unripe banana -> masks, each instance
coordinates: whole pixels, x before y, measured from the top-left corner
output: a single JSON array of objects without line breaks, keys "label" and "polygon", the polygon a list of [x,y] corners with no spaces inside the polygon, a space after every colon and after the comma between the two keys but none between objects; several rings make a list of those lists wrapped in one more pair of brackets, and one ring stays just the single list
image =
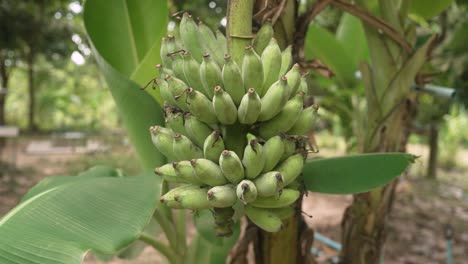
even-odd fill
[{"label": "unripe banana", "polygon": [[303,92],[305,95],[306,98],[309,93],[309,91],[307,81],[307,77],[308,73],[307,73],[303,75],[302,76],[300,80],[299,90]]},{"label": "unripe banana", "polygon": [[[175,53],[170,55],[170,58],[172,62],[172,68],[171,68],[174,73],[174,76],[181,80],[185,83],[187,83],[187,80],[184,73],[184,64],[183,55],[179,53]],[[185,85],[185,89],[187,86],[188,85]]]},{"label": "unripe banana", "polygon": [[[165,67],[161,64],[157,64],[155,67],[158,71],[160,77],[163,78],[164,78],[165,75],[174,75],[174,72],[169,68]],[[169,57],[168,59],[170,59]]]},{"label": "unripe banana", "polygon": [[264,81],[264,76],[262,63],[261,59],[251,46],[246,46],[242,64],[242,78],[244,82],[244,86],[247,88],[253,88],[259,91],[262,89]]},{"label": "unripe banana", "polygon": [[199,180],[208,185],[213,186],[223,185],[228,183],[227,179],[224,177],[220,167],[214,162],[210,160],[206,159],[194,159],[190,161],[194,171]]},{"label": "unripe banana", "polygon": [[[171,56],[169,55],[171,54],[180,50],[181,50],[181,46],[179,45],[178,44],[176,40],[174,35],[172,34],[168,34],[167,39],[167,52],[170,53],[165,55],[167,56]],[[169,68],[173,68],[171,67],[170,67],[167,65]]]},{"label": "unripe banana", "polygon": [[164,203],[168,206],[175,209],[182,209],[199,210],[211,208],[206,197],[208,188],[202,188],[198,186],[194,185],[186,185],[184,186],[178,187],[161,196],[160,201]]},{"label": "unripe banana", "polygon": [[253,40],[253,46],[255,50],[258,54],[262,54],[265,48],[266,48],[270,41],[273,37],[274,33],[271,21],[266,20],[258,32]]},{"label": "unripe banana", "polygon": [[219,52],[223,55],[227,53],[227,41],[225,36],[220,30],[216,30],[215,35],[216,35],[217,43],[217,48],[221,51]]},{"label": "unripe banana", "polygon": [[171,129],[176,133],[181,134],[187,134],[187,133],[184,127],[184,122],[183,113],[182,113],[178,111],[174,111],[174,108],[168,107],[169,108],[165,108],[165,122],[167,127]]},{"label": "unripe banana", "polygon": [[187,105],[191,113],[201,121],[210,124],[217,124],[217,118],[212,105],[211,101],[205,96],[201,93],[197,91],[192,88],[188,88],[186,91],[187,95]]},{"label": "unripe banana", "polygon": [[303,108],[303,92],[299,92],[295,97],[288,101],[280,113],[273,118],[261,124],[259,128],[259,133],[262,138],[267,139],[279,134],[281,132],[285,132],[289,130],[295,123],[298,119],[300,115]]},{"label": "unripe banana", "polygon": [[228,184],[220,186],[216,186],[207,191],[207,195],[208,203],[213,207],[220,208],[224,208],[233,206],[237,200],[236,189],[235,191],[235,186],[231,184]]},{"label": "unripe banana", "polygon": [[152,141],[158,150],[160,152],[171,160],[173,160],[177,157],[173,151],[173,142],[174,132],[170,129],[159,126],[151,126],[150,129]]},{"label": "unripe banana", "polygon": [[224,150],[220,156],[219,160],[219,164],[224,175],[230,182],[236,184],[240,182],[244,177],[244,169],[242,165],[241,161],[236,153],[232,151],[226,150]]},{"label": "unripe banana", "polygon": [[[218,65],[223,65],[223,55],[224,57],[223,49],[219,47],[218,46],[217,40],[215,35],[211,29],[206,25],[202,22],[200,21],[198,25],[199,33],[198,38],[199,36],[199,42],[203,44],[204,46],[204,52],[206,52],[212,54],[214,60],[217,64]],[[210,86],[213,87],[215,86]]]},{"label": "unripe banana", "polygon": [[169,163],[155,169],[154,172],[156,175],[160,176],[165,180],[169,182],[180,183],[190,183],[185,180],[177,176],[177,175],[172,164],[173,163]]},{"label": "unripe banana", "polygon": [[262,145],[255,138],[254,140],[250,140],[245,149],[242,162],[245,168],[245,177],[249,179],[254,179],[260,174],[264,167],[266,156],[270,153],[264,153]]},{"label": "unripe banana", "polygon": [[243,97],[238,109],[238,119],[241,124],[252,124],[256,122],[260,113],[262,105],[261,104],[261,100],[259,96],[256,92],[254,88],[250,88],[246,94]]},{"label": "unripe banana", "polygon": [[204,156],[205,158],[214,162],[218,162],[221,154],[225,148],[224,142],[221,136],[219,131],[215,130],[206,138],[204,144],[203,148]]},{"label": "unripe banana", "polygon": [[217,86],[214,88],[213,107],[219,123],[228,125],[230,124],[234,124],[237,119],[237,110],[235,105],[231,97],[228,93],[224,92],[220,86]]},{"label": "unripe banana", "polygon": [[205,93],[209,98],[213,98],[213,88],[216,86],[220,86],[223,84],[221,71],[217,63],[212,59],[210,55],[204,53],[203,57],[203,61],[200,66],[200,79],[202,83]]},{"label": "unripe banana", "polygon": [[292,135],[303,135],[307,133],[312,127],[314,119],[313,119],[315,111],[313,106],[309,106],[300,113],[299,117],[296,121],[292,127],[292,128],[287,131],[287,134]]},{"label": "unripe banana", "polygon": [[222,71],[222,78],[224,86],[225,91],[230,95],[236,105],[239,105],[245,92],[244,87],[244,83],[242,77],[241,71],[238,65],[232,60],[230,55],[226,54],[224,57],[225,61]]},{"label": "unripe banana", "polygon": [[245,204],[255,201],[257,198],[257,189],[255,185],[252,181],[248,180],[242,180],[237,186],[236,191],[237,197]]},{"label": "unripe banana", "polygon": [[202,158],[203,157],[203,153],[201,149],[196,146],[192,141],[185,136],[180,134],[175,134],[174,138],[173,139],[173,149],[175,157],[180,161],[181,160],[189,160],[193,159]]},{"label": "unripe banana", "polygon": [[186,51],[186,52],[183,53],[184,63],[184,74],[187,80],[189,86],[202,93],[206,96],[210,97],[203,87],[203,85],[200,76],[200,65],[193,57],[190,53]]},{"label": "unripe banana", "polygon": [[[261,55],[261,59],[264,76],[264,81],[260,95],[262,96],[266,93],[268,89],[274,82],[278,80],[278,76],[282,65],[281,60],[282,59],[280,47],[277,45],[276,39],[272,38],[270,42]],[[289,78],[287,77],[289,83]]]},{"label": "unripe banana", "polygon": [[171,68],[172,62],[170,58],[168,56],[169,51],[168,50],[168,38],[164,37],[162,39],[160,50],[160,57],[163,64],[170,68]]},{"label": "unripe banana", "polygon": [[260,114],[257,121],[264,121],[268,120],[272,118],[280,112],[286,103],[289,97],[290,89],[287,83],[287,78],[283,76],[280,80],[274,83],[268,90],[261,100],[261,107]]},{"label": "unripe banana", "polygon": [[270,209],[270,211],[282,220],[284,220],[293,216],[296,212],[296,211],[293,207],[289,206],[285,206],[287,207],[275,208]]},{"label": "unripe banana", "polygon": [[282,161],[288,158],[296,153],[297,145],[297,139],[294,137],[289,137],[289,136],[285,138],[283,142],[284,144],[284,151],[280,161]]},{"label": "unripe banana", "polygon": [[174,97],[170,91],[168,83],[163,79],[157,79],[156,81],[158,85],[161,97],[169,105],[174,107],[177,106],[177,103]]},{"label": "unripe banana", "polygon": [[293,61],[292,52],[292,47],[290,44],[286,49],[282,51],[282,57],[281,61],[282,61],[281,67],[278,78],[285,75],[291,67]]},{"label": "unripe banana", "polygon": [[270,171],[277,165],[281,158],[284,152],[284,137],[279,135],[272,137],[266,141],[266,142],[263,146],[263,150],[265,154],[266,152],[265,158],[265,162],[264,167],[262,171],[264,173]]},{"label": "unripe banana", "polygon": [[196,177],[196,176],[193,168],[190,161],[184,160],[183,161],[175,162],[172,163],[175,172],[177,177],[180,178],[189,183],[191,183],[200,186],[205,184]]},{"label": "unripe banana", "polygon": [[191,15],[187,13],[184,13],[181,21],[179,27],[180,36],[185,50],[187,50],[193,54],[194,59],[200,63],[202,58],[202,44],[200,43],[198,38],[199,32],[198,26],[196,24],[193,20]]},{"label": "unripe banana", "polygon": [[199,147],[203,147],[205,139],[212,133],[212,129],[207,125],[199,120],[195,117],[190,114],[192,113],[186,113],[184,116],[185,122],[184,127],[187,133],[188,138]]},{"label": "unripe banana", "polygon": [[275,170],[279,172],[283,177],[284,184],[285,186],[289,184],[295,180],[302,172],[304,164],[304,158],[303,154],[298,153],[298,154],[293,155],[288,158],[281,163],[280,165],[275,168]]},{"label": "unripe banana", "polygon": [[277,171],[273,171],[262,174],[254,180],[254,183],[257,189],[258,195],[258,196],[263,197],[273,196],[274,195],[279,193],[284,185],[284,181],[283,177],[281,173]]},{"label": "unripe banana", "polygon": [[175,100],[177,105],[183,110],[185,111],[189,111],[186,101],[187,100],[187,96],[185,90],[187,89],[187,85],[181,80],[175,77],[168,75],[166,75],[164,79],[166,80],[169,86],[170,91]]},{"label": "unripe banana", "polygon": [[288,83],[289,88],[290,86],[290,95],[293,96],[297,93],[300,83],[301,80],[300,67],[298,63],[297,63],[293,65],[293,66],[287,73],[285,76],[286,76]]},{"label": "unripe banana", "polygon": [[245,213],[250,220],[256,225],[262,229],[268,232],[278,232],[282,227],[282,222],[280,218],[274,213],[268,209],[264,209],[248,205],[246,206],[245,207]]},{"label": "unripe banana", "polygon": [[293,203],[299,198],[300,194],[301,193],[297,190],[291,189],[283,189],[280,196],[279,197],[275,195],[274,196],[266,197],[259,197],[254,201],[250,204],[253,206],[261,208],[279,208],[291,205]]}]

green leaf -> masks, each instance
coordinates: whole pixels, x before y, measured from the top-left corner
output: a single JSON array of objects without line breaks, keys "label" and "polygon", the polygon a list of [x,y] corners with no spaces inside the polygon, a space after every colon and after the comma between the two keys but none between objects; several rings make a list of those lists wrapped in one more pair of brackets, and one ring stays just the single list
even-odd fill
[{"label": "green leaf", "polygon": [[423,17],[424,18],[428,19],[438,15],[452,4],[453,0],[439,0],[435,1],[419,0],[412,0],[411,3],[410,9],[410,13],[416,14]]},{"label": "green leaf", "polygon": [[17,206],[0,220],[0,263],[62,263],[66,264],[81,263],[84,254],[90,250],[102,253],[111,254],[116,252],[138,238],[144,228],[149,221],[158,201],[159,196],[157,184],[159,180],[150,173],[134,177],[124,177],[88,175],[76,176],[68,182],[63,178],[51,184],[49,189],[43,188],[46,184],[39,184],[36,190],[32,189],[29,198]]},{"label": "green leaf", "polygon": [[414,162],[415,156],[403,153],[371,153],[367,154],[353,155],[334,158],[320,159],[312,160],[305,165],[303,173],[303,177],[307,190],[315,192],[335,194],[348,194],[365,192],[384,185],[401,174],[410,164]]},{"label": "green leaf", "polygon": [[341,44],[343,48],[353,61],[355,66],[359,65],[363,61],[367,61],[369,58],[369,53],[368,49],[367,42],[364,30],[360,20],[354,16],[347,13],[345,13],[342,17],[336,33],[336,38]]},{"label": "green leaf", "polygon": [[311,24],[308,29],[305,44],[305,54],[307,59],[318,59],[331,68],[334,72],[338,80],[343,87],[349,87],[356,82],[355,75],[357,68],[353,60],[340,42],[336,39],[334,35],[325,29],[316,25]]},{"label": "green leaf", "polygon": [[167,14],[167,5],[165,1],[159,1],[143,0],[139,1],[119,0],[87,0],[84,6],[84,22],[98,65],[103,73],[118,108],[131,141],[142,163],[144,168],[148,169],[165,163],[165,159],[152,144],[148,129],[152,125],[159,125],[163,124],[162,112],[152,96],[161,104],[162,100],[158,92],[152,89],[146,89],[151,95],[138,89],[145,83],[155,77],[156,73],[153,66],[159,62],[159,43],[162,35],[166,34]]}]

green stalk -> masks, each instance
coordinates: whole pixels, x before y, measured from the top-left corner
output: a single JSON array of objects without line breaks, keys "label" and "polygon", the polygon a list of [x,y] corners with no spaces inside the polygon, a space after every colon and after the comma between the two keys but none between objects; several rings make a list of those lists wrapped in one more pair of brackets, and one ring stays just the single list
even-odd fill
[{"label": "green stalk", "polygon": [[158,223],[161,227],[167,238],[172,248],[175,249],[177,248],[177,242],[176,231],[174,226],[173,223],[157,210],[156,210],[153,216],[154,218]]},{"label": "green stalk", "polygon": [[253,12],[254,0],[228,0],[227,19],[227,35],[228,51],[235,62],[240,66],[242,65],[242,59],[244,54],[244,50],[246,46],[250,44],[252,37],[253,39],[252,30],[252,16]]},{"label": "green stalk", "polygon": [[185,210],[179,210],[177,213],[176,225],[177,235],[177,248],[180,255],[179,258],[183,261],[187,249],[186,240],[186,214]]},{"label": "green stalk", "polygon": [[150,245],[159,252],[167,258],[170,263],[177,263],[177,257],[176,255],[167,245],[163,244],[154,238],[147,234],[143,233],[142,233],[138,239]]}]

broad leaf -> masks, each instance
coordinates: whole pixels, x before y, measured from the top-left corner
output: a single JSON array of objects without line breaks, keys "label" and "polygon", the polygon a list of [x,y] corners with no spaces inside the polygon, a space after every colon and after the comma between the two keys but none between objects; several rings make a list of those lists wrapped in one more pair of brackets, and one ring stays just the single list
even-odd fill
[{"label": "broad leaf", "polygon": [[368,154],[353,155],[334,158],[320,159],[312,160],[306,164],[304,168],[303,177],[307,190],[315,192],[335,194],[348,194],[365,192],[384,185],[401,174],[410,164],[414,162],[415,156],[403,153],[372,153]]},{"label": "broad leaf", "polygon": [[[99,66],[105,77],[125,125],[130,139],[144,167],[148,169],[164,163],[164,158],[152,145],[148,130],[149,126],[163,124],[162,112],[152,96],[161,103],[159,94],[155,93],[151,96],[138,89],[156,75],[153,65],[158,64],[159,44],[162,35],[166,33],[167,15],[167,5],[165,1],[141,0],[137,1],[121,0],[89,0],[85,2],[84,23]],[[154,92],[152,88],[147,91]]]},{"label": "broad leaf", "polygon": [[363,61],[367,61],[369,57],[369,53],[368,49],[367,42],[364,30],[360,20],[354,16],[347,13],[345,13],[342,17],[336,33],[336,38],[341,44],[343,48],[353,61],[355,66],[359,65]]},{"label": "broad leaf", "polygon": [[435,1],[419,0],[412,0],[411,3],[410,9],[410,13],[413,13],[421,16],[427,19],[438,15],[452,4],[453,0],[439,0]]},{"label": "broad leaf", "polygon": [[335,37],[332,33],[321,27],[313,24],[309,26],[306,38],[305,47],[305,54],[307,59],[318,59],[331,68],[334,72],[338,80],[343,87],[350,87],[355,81],[355,72],[357,67],[347,51],[339,41]]},{"label": "broad leaf", "polygon": [[66,264],[81,263],[83,257],[87,251],[92,250],[97,252],[111,254],[116,252],[138,238],[143,229],[150,219],[158,201],[158,179],[149,173],[138,177],[93,176],[89,175],[76,176],[68,182],[61,178],[57,181],[49,180],[49,188],[43,188],[46,184],[39,184],[37,189],[32,189],[29,194],[29,198],[21,203],[0,220],[0,263],[62,263]]}]

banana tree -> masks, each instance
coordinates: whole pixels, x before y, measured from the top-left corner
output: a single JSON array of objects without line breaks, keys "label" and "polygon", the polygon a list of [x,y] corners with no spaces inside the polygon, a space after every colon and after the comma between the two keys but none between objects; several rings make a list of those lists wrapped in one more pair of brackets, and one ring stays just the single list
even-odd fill
[{"label": "banana tree", "polygon": [[[212,48],[203,46],[196,33],[202,30],[202,25],[188,24],[159,42],[166,33],[168,17],[166,3],[154,1],[98,1],[88,0],[85,4],[85,26],[97,60],[121,115],[131,141],[142,164],[142,175],[132,177],[110,168],[98,167],[76,176],[64,176],[47,178],[31,189],[19,204],[0,220],[0,260],[5,263],[80,263],[86,252],[91,251],[100,256],[117,254],[121,257],[134,256],[141,248],[141,241],[155,248],[171,263],[219,263],[226,259],[233,245],[237,242],[229,257],[231,262],[246,261],[248,245],[253,242],[257,263],[302,263],[311,258],[309,244],[304,245],[312,236],[303,223],[300,207],[301,196],[308,191],[339,194],[360,193],[382,186],[400,174],[415,158],[411,155],[399,153],[367,154],[325,159],[301,158],[310,151],[303,135],[286,135],[293,127],[276,131],[276,126],[268,127],[266,121],[282,115],[282,109],[260,113],[266,122],[253,122],[252,127],[238,122],[227,127],[221,123],[231,123],[215,113],[212,120],[209,111],[200,116],[197,111],[211,105],[211,99],[204,104],[186,105],[186,112],[207,123],[214,134],[220,133],[226,140],[226,150],[222,150],[223,160],[235,155],[243,157],[244,149],[266,147],[268,140],[278,134],[294,141],[289,153],[301,166],[295,166],[284,160],[273,175],[275,180],[293,170],[300,180],[283,195],[277,188],[272,194],[258,182],[269,177],[258,178],[254,181],[259,194],[287,197],[287,192],[300,194],[285,206],[288,212],[271,230],[265,224],[265,217],[280,217],[267,209],[260,210],[264,216],[255,217],[253,202],[260,206],[270,197],[250,201],[249,185],[239,184],[240,193],[233,210],[239,217],[228,216],[228,233],[218,221],[223,216],[216,207],[206,206],[216,192],[205,192],[220,173],[197,174],[197,178],[173,180],[198,185],[189,192],[171,193],[168,189],[178,184],[169,183],[171,174],[163,173],[161,178],[148,171],[157,167],[157,175],[167,161],[179,159],[171,154],[190,159],[193,148],[164,149],[156,134],[164,129],[163,106],[173,101],[182,109],[195,93],[200,98],[208,79],[193,88],[185,89],[174,97],[167,97],[163,80],[154,72],[153,64],[164,63],[161,69],[168,84],[176,76],[192,83],[199,76],[197,65],[202,59],[199,47],[204,47],[219,59],[218,49],[227,51],[226,61],[243,65],[241,80],[258,89],[267,89],[262,99],[267,98],[275,83],[283,89],[290,89],[286,76],[270,85],[259,82],[265,61],[269,61],[268,70],[273,68],[271,57],[249,57],[261,61],[244,63],[247,53],[261,52],[258,46],[264,34],[252,32],[252,21],[273,25],[275,42],[266,37],[266,45],[277,45],[285,54],[285,71],[296,71],[298,67],[288,70],[294,59],[287,47],[295,40],[295,23],[305,23],[296,17],[297,1],[229,1],[227,34],[207,32],[215,44]],[[186,229],[187,214],[184,210],[171,211],[170,207],[195,209],[194,221],[197,232],[189,245]],[[239,182],[239,178],[231,162],[225,162],[220,160],[222,181]],[[163,61],[169,56],[180,57],[181,53],[185,54],[182,72],[178,74]],[[183,40],[177,52],[168,52],[164,43],[175,38]],[[244,210],[250,221],[244,236],[239,239],[241,215]],[[233,87],[229,94],[253,94],[242,86]],[[179,162],[180,168],[192,168],[196,173],[199,160],[186,163]],[[139,89],[149,82],[158,84],[159,89]],[[164,243],[157,239],[158,230],[162,230],[168,242]],[[242,160],[241,171],[257,164]],[[254,133],[254,140],[248,135],[250,144],[245,145],[246,130]],[[179,133],[169,145],[179,140],[186,140]],[[242,120],[250,120],[252,114],[242,114]],[[227,87],[225,80],[214,85]],[[189,114],[184,114],[185,123],[189,123]],[[215,88],[213,93],[221,93],[221,88]],[[179,199],[187,193],[189,200]],[[216,235],[232,235],[225,239]],[[214,220],[207,208],[215,213]],[[221,194],[227,194],[227,189],[221,189]],[[190,140],[197,142],[197,137],[192,136]],[[185,21],[189,21],[189,15],[184,15]],[[249,155],[259,154],[255,151]]]}]

